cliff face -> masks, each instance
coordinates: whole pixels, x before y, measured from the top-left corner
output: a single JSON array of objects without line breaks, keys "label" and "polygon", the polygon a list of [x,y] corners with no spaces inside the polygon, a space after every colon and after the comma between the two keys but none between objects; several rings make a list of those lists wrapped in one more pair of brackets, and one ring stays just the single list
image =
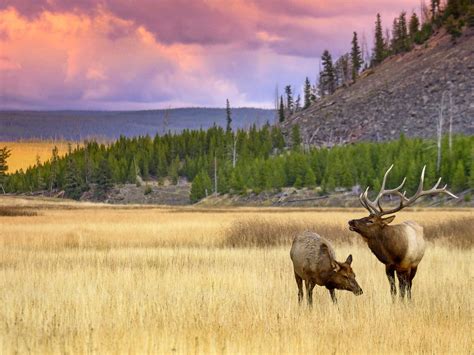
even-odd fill
[{"label": "cliff face", "polygon": [[443,132],[447,132],[451,114],[453,132],[474,134],[474,30],[469,29],[454,44],[446,33],[441,32],[432,38],[425,44],[414,48],[411,52],[389,58],[376,68],[365,71],[357,81],[348,87],[338,89],[333,95],[323,98],[305,110],[293,115],[282,126],[283,130],[288,133],[293,125],[299,124],[305,144],[328,146],[363,140],[374,141],[396,139],[403,131],[407,136],[428,137],[436,137],[436,128],[442,105],[444,119]]}]

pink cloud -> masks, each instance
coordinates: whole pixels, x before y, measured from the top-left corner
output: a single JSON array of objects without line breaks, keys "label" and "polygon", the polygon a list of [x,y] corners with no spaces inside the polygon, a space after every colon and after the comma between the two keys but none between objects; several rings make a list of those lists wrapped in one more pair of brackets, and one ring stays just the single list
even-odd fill
[{"label": "pink cloud", "polygon": [[23,0],[1,0],[0,5],[0,108],[14,107],[23,108],[150,108],[171,105],[201,105],[222,106],[226,98],[230,98],[234,105],[272,106],[275,85],[292,84],[299,88],[306,75],[314,80],[318,67],[318,57],[326,47],[336,56],[348,51],[353,30],[365,33],[371,47],[371,35],[376,11],[381,12],[385,25],[389,25],[393,17],[404,9],[410,11],[419,7],[419,0],[402,0],[398,2],[366,0],[355,2],[337,0],[329,2],[309,0],[278,1],[274,0],[234,1],[212,0],[140,0],[136,1],[122,0],[83,1],[38,0],[34,2]]}]

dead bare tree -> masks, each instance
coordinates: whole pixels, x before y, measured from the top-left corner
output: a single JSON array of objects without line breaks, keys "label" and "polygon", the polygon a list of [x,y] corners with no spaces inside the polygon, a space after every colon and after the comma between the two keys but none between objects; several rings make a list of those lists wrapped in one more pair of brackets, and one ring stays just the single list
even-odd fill
[{"label": "dead bare tree", "polygon": [[168,129],[169,121],[169,113],[170,107],[169,107],[164,110],[163,121],[163,134],[167,134],[166,133]]},{"label": "dead bare tree", "polygon": [[443,125],[444,121],[443,112],[445,108],[445,102],[446,92],[445,90],[442,94],[441,100],[437,125],[437,168],[436,168],[438,175],[440,171],[441,160],[442,156],[441,157],[442,139],[442,133]]},{"label": "dead bare tree", "polygon": [[235,168],[236,166],[237,154],[236,150],[237,142],[237,134],[234,134],[233,144],[232,157],[232,167]]},{"label": "dead bare tree", "polygon": [[451,156],[452,150],[452,129],[453,111],[453,100],[452,93],[453,92],[449,91],[449,133],[449,152]]}]

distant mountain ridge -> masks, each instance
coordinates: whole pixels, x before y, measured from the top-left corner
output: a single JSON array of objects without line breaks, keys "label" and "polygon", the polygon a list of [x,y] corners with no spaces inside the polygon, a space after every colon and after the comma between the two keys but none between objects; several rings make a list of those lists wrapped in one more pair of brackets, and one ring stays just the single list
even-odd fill
[{"label": "distant mountain ridge", "polygon": [[[178,132],[184,129],[205,129],[215,124],[224,127],[226,126],[226,113],[225,108],[177,108],[166,110],[128,111],[9,111],[0,111],[0,141],[8,141],[24,139],[62,139],[79,141],[92,138],[107,139],[115,139],[122,135],[130,137],[140,135],[153,135],[169,131]],[[254,108],[232,108],[232,128],[246,128],[253,124],[262,125],[267,122],[273,123],[275,116],[274,110]]]},{"label": "distant mountain ridge", "polygon": [[[403,133],[407,136],[429,138],[436,137],[441,106],[443,106],[443,133],[447,133],[449,128],[449,118],[452,114],[452,129],[454,133],[474,135],[474,28],[469,28],[454,42],[444,29],[425,43],[404,54],[391,56],[379,65],[363,72],[356,82],[347,87],[338,89],[335,93],[316,102],[307,109],[294,114],[282,124],[282,128],[289,138],[292,126],[299,125],[304,143],[319,146],[330,146],[361,141],[380,141],[396,139]],[[450,106],[450,93],[452,102]]]}]

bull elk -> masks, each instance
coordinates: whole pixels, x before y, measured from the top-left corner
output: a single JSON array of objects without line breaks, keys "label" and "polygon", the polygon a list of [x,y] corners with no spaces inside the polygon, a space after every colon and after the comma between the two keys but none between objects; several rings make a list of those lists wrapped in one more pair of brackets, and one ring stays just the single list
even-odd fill
[{"label": "bull elk", "polygon": [[[406,192],[400,192],[406,180],[406,177],[398,187],[386,190],[385,186],[387,177],[393,167],[393,164],[385,173],[380,191],[374,201],[369,200],[368,195],[369,186],[359,197],[361,204],[369,213],[368,217],[348,221],[349,229],[361,235],[372,252],[386,267],[386,274],[389,280],[392,297],[395,298],[397,291],[395,281],[395,271],[399,282],[400,297],[404,299],[406,293],[409,300],[411,297],[412,281],[417,271],[418,265],[422,259],[425,251],[425,242],[423,236],[423,228],[418,224],[412,221],[407,221],[400,224],[390,225],[396,216],[381,217],[393,214],[412,204],[419,198],[426,195],[445,194],[458,198],[446,189],[447,185],[442,188],[438,188],[441,178],[437,182],[430,190],[423,190],[425,166],[422,171],[418,188],[415,194],[410,198],[406,198]],[[382,207],[381,198],[386,195],[393,195],[399,198],[399,205],[388,210]]]},{"label": "bull elk", "polygon": [[333,302],[337,304],[337,299],[335,293],[335,289],[347,290],[352,292],[357,295],[362,294],[362,290],[355,279],[355,275],[351,267],[352,259],[352,255],[349,255],[345,262],[339,262],[335,260],[335,254],[329,242],[322,238],[317,233],[305,232],[294,239],[291,249],[290,255],[294,268],[294,273],[298,289],[298,300],[300,304],[303,299],[303,279],[305,283],[308,304],[312,306],[312,293],[315,285],[325,286],[329,291]]}]

